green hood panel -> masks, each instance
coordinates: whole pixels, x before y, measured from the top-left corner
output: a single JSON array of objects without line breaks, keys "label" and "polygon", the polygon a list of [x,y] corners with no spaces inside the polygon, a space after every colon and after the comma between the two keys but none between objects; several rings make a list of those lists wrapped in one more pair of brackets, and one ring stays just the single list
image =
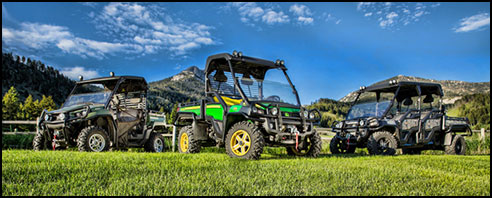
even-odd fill
[{"label": "green hood panel", "polygon": [[111,116],[111,114],[109,110],[103,108],[101,109],[91,109],[91,111],[86,117],[86,119],[91,119],[95,117],[104,116]]},{"label": "green hood panel", "polygon": [[[219,104],[210,104],[206,106],[206,115],[211,116],[215,119],[218,120],[223,120],[223,107]],[[180,108],[179,112],[191,112],[197,114],[195,115],[200,115],[200,106],[190,106],[188,107],[184,107]]]}]

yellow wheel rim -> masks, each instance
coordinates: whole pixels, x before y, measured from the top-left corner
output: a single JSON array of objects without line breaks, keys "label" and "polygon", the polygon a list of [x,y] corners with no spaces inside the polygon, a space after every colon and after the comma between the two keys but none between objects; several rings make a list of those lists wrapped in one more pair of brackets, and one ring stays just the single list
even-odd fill
[{"label": "yellow wheel rim", "polygon": [[312,145],[311,144],[310,138],[309,138],[305,141],[307,141],[308,145],[306,149],[304,150],[299,150],[299,151],[295,149],[297,148],[293,147],[292,146],[292,150],[295,155],[302,156],[306,155],[309,150],[310,150]]},{"label": "yellow wheel rim", "polygon": [[181,136],[180,141],[180,147],[182,152],[187,152],[189,145],[189,141],[187,133],[183,133]]},{"label": "yellow wheel rim", "polygon": [[233,153],[238,156],[242,156],[246,154],[249,150],[251,147],[251,139],[249,135],[246,131],[242,130],[237,130],[239,131],[234,132],[231,139],[230,143],[230,147]]}]

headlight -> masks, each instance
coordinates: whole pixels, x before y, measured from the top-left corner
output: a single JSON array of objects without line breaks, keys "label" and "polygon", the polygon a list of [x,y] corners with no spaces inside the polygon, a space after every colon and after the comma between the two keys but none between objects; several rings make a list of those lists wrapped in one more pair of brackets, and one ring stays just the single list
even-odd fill
[{"label": "headlight", "polygon": [[275,116],[278,114],[278,108],[275,107],[271,109],[271,114]]},{"label": "headlight", "polygon": [[309,118],[312,119],[316,118],[315,117],[315,113],[314,112],[310,112],[309,114]]},{"label": "headlight", "polygon": [[49,121],[50,120],[50,116],[51,115],[47,114],[44,116],[44,120]]},{"label": "headlight", "polygon": [[259,112],[258,111],[258,110],[254,105],[252,108],[252,112],[255,113]]},{"label": "headlight", "polygon": [[342,122],[338,122],[335,127],[338,128],[342,128]]},{"label": "headlight", "polygon": [[63,113],[61,113],[58,117],[59,120],[64,120],[65,118],[65,114]]},{"label": "headlight", "polygon": [[78,118],[81,117],[85,117],[87,115],[87,111],[84,110],[84,111],[79,112],[74,115]]},{"label": "headlight", "polygon": [[308,118],[309,111],[308,113],[308,111],[304,111],[303,114],[304,117],[307,118]]},{"label": "headlight", "polygon": [[373,127],[374,126],[378,126],[379,124],[378,120],[377,119],[373,119],[369,121],[369,126]]},{"label": "headlight", "polygon": [[359,126],[364,126],[365,122],[364,120],[360,120],[359,122]]},{"label": "headlight", "polygon": [[87,111],[85,110],[84,109],[81,113],[81,117],[85,117],[87,115]]}]

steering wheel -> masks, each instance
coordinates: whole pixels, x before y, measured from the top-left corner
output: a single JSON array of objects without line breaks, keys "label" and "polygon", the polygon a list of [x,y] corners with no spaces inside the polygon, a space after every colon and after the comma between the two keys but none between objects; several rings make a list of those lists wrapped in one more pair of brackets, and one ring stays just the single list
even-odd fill
[{"label": "steering wheel", "polygon": [[268,97],[264,100],[266,100],[278,102],[280,102],[280,97],[277,95],[273,95]]}]

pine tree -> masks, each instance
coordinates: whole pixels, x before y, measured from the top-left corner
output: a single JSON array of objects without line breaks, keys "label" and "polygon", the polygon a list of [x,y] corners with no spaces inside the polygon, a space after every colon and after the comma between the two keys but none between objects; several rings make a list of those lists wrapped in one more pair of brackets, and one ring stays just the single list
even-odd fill
[{"label": "pine tree", "polygon": [[39,101],[37,99],[34,103],[32,95],[29,95],[22,106],[23,118],[27,120],[34,120],[40,115],[40,111],[37,109],[40,109],[36,106],[39,105]]},{"label": "pine tree", "polygon": [[49,111],[51,111],[55,109],[56,109],[56,105],[53,100],[52,97],[52,96],[47,97],[44,95],[43,94],[42,99],[39,104],[40,109],[45,109]]},{"label": "pine tree", "polygon": [[9,90],[4,96],[2,100],[2,119],[5,120],[16,120],[20,109],[20,103],[18,98],[18,94],[15,88],[12,86]]},{"label": "pine tree", "polygon": [[176,103],[175,105],[174,103],[173,108],[171,112],[167,118],[167,122],[168,124],[172,124],[172,122],[174,119],[177,113],[177,109],[178,105]]}]

